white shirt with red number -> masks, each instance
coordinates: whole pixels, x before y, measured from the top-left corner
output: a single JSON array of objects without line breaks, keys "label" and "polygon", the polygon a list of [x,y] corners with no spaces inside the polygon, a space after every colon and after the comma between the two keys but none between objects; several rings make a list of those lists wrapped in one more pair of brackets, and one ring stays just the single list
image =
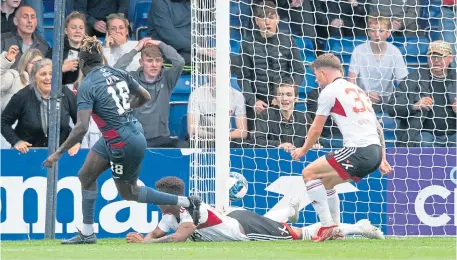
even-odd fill
[{"label": "white shirt with red number", "polygon": [[365,147],[372,144],[376,144],[380,145],[380,139],[377,130],[377,119],[372,107],[371,101],[364,91],[357,86],[343,79],[338,79],[325,87],[321,92],[318,99],[318,107],[315,115],[332,116],[343,136],[343,142],[345,147]]},{"label": "white shirt with red number", "polygon": [[[200,207],[200,223],[192,235],[190,239],[196,242],[201,241],[211,242],[216,241],[250,241],[240,230],[240,225],[238,221],[219,212],[207,204],[202,203]],[[181,224],[186,223],[193,223],[191,215],[183,208],[181,208],[180,218],[179,223],[175,216],[170,214],[164,214],[158,226],[163,232],[167,233],[172,230],[176,231]]]}]

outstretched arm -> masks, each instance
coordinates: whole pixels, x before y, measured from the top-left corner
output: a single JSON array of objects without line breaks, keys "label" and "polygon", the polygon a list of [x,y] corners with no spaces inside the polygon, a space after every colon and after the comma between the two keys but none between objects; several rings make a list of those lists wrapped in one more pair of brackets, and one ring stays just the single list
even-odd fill
[{"label": "outstretched arm", "polygon": [[43,162],[42,167],[52,167],[60,158],[63,154],[78,143],[80,143],[88,130],[91,116],[93,110],[89,109],[87,110],[82,110],[78,111],[77,116],[77,121],[75,126],[66,140],[57,150],[55,153],[50,156]]},{"label": "outstretched arm", "polygon": [[140,107],[151,99],[151,97],[148,91],[142,87],[140,86],[136,92],[134,98],[131,100],[130,104],[131,108],[136,108]]},{"label": "outstretched arm", "polygon": [[318,141],[321,134],[326,121],[327,121],[328,116],[320,115],[316,115],[316,116],[310,128],[309,128],[306,140],[303,146],[299,149],[294,150],[292,153],[292,158],[296,160],[300,158],[306,154]]},{"label": "outstretched arm", "polygon": [[188,222],[181,224],[178,228],[175,233],[158,238],[144,239],[144,243],[161,243],[180,242],[185,242],[192,234],[196,229],[196,226],[192,223],[186,223]]}]

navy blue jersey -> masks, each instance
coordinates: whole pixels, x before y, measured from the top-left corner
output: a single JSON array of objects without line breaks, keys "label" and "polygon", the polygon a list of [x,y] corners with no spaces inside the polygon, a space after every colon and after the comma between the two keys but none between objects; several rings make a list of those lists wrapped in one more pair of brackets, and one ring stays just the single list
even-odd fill
[{"label": "navy blue jersey", "polygon": [[84,79],[78,89],[77,101],[78,105],[78,111],[92,109],[93,114],[93,118],[103,135],[108,142],[119,137],[124,140],[130,134],[132,129],[124,129],[134,126],[133,121],[136,120],[132,115],[132,109],[130,108],[129,97],[130,92],[136,93],[140,85],[127,72],[106,66],[103,66],[89,73]]}]

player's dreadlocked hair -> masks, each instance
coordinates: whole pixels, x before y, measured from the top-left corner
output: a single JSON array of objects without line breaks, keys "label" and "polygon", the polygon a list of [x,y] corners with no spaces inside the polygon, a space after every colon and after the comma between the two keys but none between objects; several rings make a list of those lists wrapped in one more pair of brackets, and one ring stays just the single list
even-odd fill
[{"label": "player's dreadlocked hair", "polygon": [[155,183],[155,186],[157,190],[163,192],[175,195],[179,195],[183,196],[184,194],[184,187],[185,187],[184,183],[180,178],[174,177],[164,177]]},{"label": "player's dreadlocked hair", "polygon": [[96,65],[103,64],[104,59],[103,56],[103,49],[102,44],[95,36],[91,37],[87,36],[83,39],[79,54],[80,61],[81,59],[83,63],[83,66],[92,67],[90,66]]}]

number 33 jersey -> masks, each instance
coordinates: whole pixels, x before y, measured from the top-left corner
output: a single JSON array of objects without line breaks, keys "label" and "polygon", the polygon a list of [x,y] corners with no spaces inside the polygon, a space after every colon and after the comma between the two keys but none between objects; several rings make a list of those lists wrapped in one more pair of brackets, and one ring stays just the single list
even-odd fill
[{"label": "number 33 jersey", "polygon": [[78,107],[78,111],[91,109],[93,114],[93,118],[102,133],[103,137],[109,142],[109,141],[118,137],[125,140],[130,134],[132,128],[122,129],[126,126],[133,127],[134,118],[131,112],[129,96],[131,92],[136,93],[140,86],[129,74],[124,71],[112,68],[107,66],[103,66],[98,68],[86,75],[78,90],[77,99]]},{"label": "number 33 jersey", "polygon": [[326,86],[321,92],[318,99],[318,107],[315,115],[329,116],[330,114],[336,123],[343,136],[344,147],[365,147],[374,144],[380,145],[380,140],[377,131],[377,118],[372,108],[372,104],[370,99],[363,90],[356,85],[349,82],[343,79],[338,79]]}]

